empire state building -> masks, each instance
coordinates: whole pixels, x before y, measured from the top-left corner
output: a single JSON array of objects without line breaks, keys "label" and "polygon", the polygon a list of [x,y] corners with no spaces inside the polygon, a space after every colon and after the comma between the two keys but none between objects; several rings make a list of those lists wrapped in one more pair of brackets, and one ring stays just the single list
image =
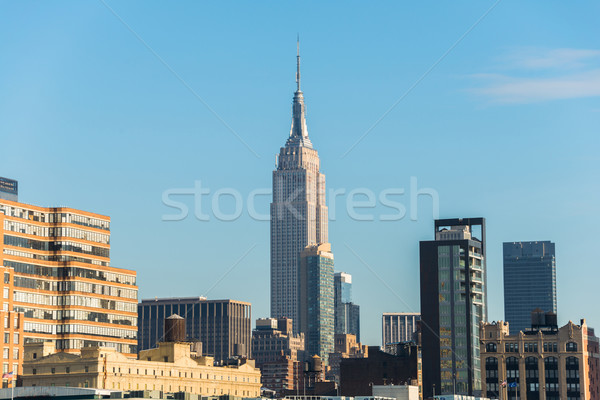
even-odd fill
[{"label": "empire state building", "polygon": [[300,56],[298,50],[296,79],[297,87],[293,98],[291,131],[284,147],[280,149],[277,162],[277,169],[273,171],[273,197],[270,209],[271,223],[271,316],[275,318],[284,317],[292,318],[294,323],[294,331],[299,331],[299,280],[298,276],[300,256],[307,246],[328,242],[328,211],[325,198],[325,176],[320,171],[320,162],[319,157],[309,138],[306,122],[306,110],[303,93],[300,87]]}]

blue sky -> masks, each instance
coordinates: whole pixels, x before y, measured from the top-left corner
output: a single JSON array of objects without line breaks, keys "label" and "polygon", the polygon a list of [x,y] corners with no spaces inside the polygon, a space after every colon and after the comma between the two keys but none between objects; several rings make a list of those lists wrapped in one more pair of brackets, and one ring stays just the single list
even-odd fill
[{"label": "blue sky", "polygon": [[[590,3],[500,1],[415,87],[415,83],[496,3],[491,1],[343,3],[295,2],[274,3],[105,1],[0,2],[0,101],[1,175],[20,180],[20,201],[41,205],[65,205],[112,216],[112,265],[137,270],[141,297],[207,295],[211,298],[232,298],[253,302],[253,318],[269,316],[269,222],[252,220],[246,211],[248,193],[270,188],[275,156],[289,133],[295,69],[296,34],[301,35],[302,85],[307,103],[309,134],[319,153],[329,189],[367,189],[378,195],[382,190],[404,188],[406,194],[395,198],[409,210],[410,178],[416,177],[419,188],[433,188],[439,195],[440,217],[487,217],[490,320],[503,319],[502,241],[553,240],[557,245],[559,323],[587,318],[590,325],[600,327],[600,314],[590,295],[598,289],[596,248],[599,205],[600,47],[599,5]],[[376,221],[356,221],[345,213],[346,195],[335,199],[336,217],[329,227],[337,268],[354,276],[354,301],[361,305],[363,343],[380,344],[381,312],[419,309],[418,242],[433,238],[432,201],[419,197],[418,220],[380,221],[378,217],[391,211],[381,205],[357,212],[374,214]],[[211,191],[201,206],[209,215],[215,191],[230,187],[244,198],[244,213],[234,221],[199,221],[191,215],[183,221],[163,221],[163,216],[174,212],[161,201],[165,190],[193,187],[196,180]],[[268,196],[257,197],[256,211],[268,212]],[[231,196],[219,203],[224,213],[234,212]],[[396,102],[396,106],[348,153],[347,152]],[[192,209],[192,199],[181,198]]]}]

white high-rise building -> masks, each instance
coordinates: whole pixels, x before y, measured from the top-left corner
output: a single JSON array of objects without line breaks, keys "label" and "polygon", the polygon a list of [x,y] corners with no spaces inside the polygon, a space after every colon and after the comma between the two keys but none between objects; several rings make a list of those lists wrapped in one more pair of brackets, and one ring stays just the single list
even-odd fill
[{"label": "white high-rise building", "polygon": [[319,157],[309,138],[306,122],[306,111],[303,94],[300,88],[300,57],[298,51],[296,81],[298,86],[293,98],[292,123],[289,137],[278,155],[277,168],[273,173],[273,198],[270,209],[271,217],[271,317],[276,318],[286,317],[294,319],[294,331],[298,331],[298,269],[301,252],[309,245],[317,245],[328,241],[328,211],[325,198],[325,177],[320,171],[320,162]]}]

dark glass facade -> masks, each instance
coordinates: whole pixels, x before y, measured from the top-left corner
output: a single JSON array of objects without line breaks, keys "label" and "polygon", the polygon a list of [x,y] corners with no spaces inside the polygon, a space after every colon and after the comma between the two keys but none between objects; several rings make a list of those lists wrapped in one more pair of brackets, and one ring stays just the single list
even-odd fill
[{"label": "dark glass facade", "polygon": [[422,348],[423,397],[430,397],[434,394],[456,394],[476,396],[482,392],[480,345],[479,329],[481,322],[487,319],[486,271],[485,256],[485,218],[467,218],[459,219],[435,220],[435,241],[420,241],[421,332]]},{"label": "dark glass facade", "polygon": [[531,327],[531,312],[537,308],[547,312],[557,312],[556,274],[555,251],[555,244],[549,241],[541,241],[537,242],[511,242],[503,244],[504,270],[504,294],[505,320],[509,323],[510,331],[515,333]]},{"label": "dark glass facade", "polygon": [[186,340],[202,342],[202,351],[203,355],[215,357],[215,361],[224,361],[235,356],[251,357],[251,307],[249,303],[231,300],[209,300],[199,297],[191,298],[174,298],[142,300],[138,307],[138,346],[140,350],[155,348],[164,338],[164,320],[171,315],[176,314],[186,319]]}]

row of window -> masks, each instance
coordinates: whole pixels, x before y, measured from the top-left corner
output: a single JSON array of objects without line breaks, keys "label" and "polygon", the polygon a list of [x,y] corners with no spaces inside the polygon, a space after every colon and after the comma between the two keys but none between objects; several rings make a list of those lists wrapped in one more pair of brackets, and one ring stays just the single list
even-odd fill
[{"label": "row of window", "polygon": [[125,316],[105,313],[80,310],[45,310],[45,309],[16,306],[14,311],[23,312],[25,317],[48,320],[73,320],[90,321],[107,323],[131,326],[137,326],[137,317]]},{"label": "row of window", "polygon": [[102,257],[109,258],[110,249],[69,241],[42,241],[14,236],[4,235],[4,244],[6,245],[43,251],[50,251],[54,252],[61,251],[68,251],[75,252]]},{"label": "row of window", "polygon": [[110,222],[106,220],[69,213],[54,213],[50,212],[46,213],[18,207],[14,207],[6,205],[0,205],[0,212],[8,216],[25,219],[38,222],[61,223],[71,223],[83,226],[110,231]]},{"label": "row of window", "polygon": [[[11,319],[8,317],[10,316],[5,316],[4,319],[4,329],[10,329],[10,325]],[[14,317],[13,320],[13,328],[15,329],[19,329],[19,319],[18,317]]]},{"label": "row of window", "polygon": [[14,302],[27,303],[39,305],[66,306],[81,306],[97,308],[101,308],[107,310],[111,310],[133,312],[137,312],[137,304],[133,302],[128,302],[112,300],[102,299],[95,297],[80,295],[48,295],[36,293],[24,292],[14,290]]},{"label": "row of window", "polygon": [[133,345],[113,342],[109,341],[103,341],[84,339],[57,339],[55,342],[56,348],[61,350],[68,349],[79,349],[87,347],[98,346],[104,347],[113,348],[118,352],[123,353],[137,354],[137,345]]},{"label": "row of window", "polygon": [[14,279],[14,286],[17,287],[40,290],[66,292],[64,291],[74,291],[106,295],[131,299],[137,299],[137,290],[128,289],[85,282],[77,281],[53,281],[15,276]]},{"label": "row of window", "polygon": [[17,232],[25,234],[46,237],[67,237],[95,242],[105,244],[110,244],[110,235],[108,234],[85,230],[67,227],[56,227],[40,226],[28,223],[18,222],[8,220],[4,220],[4,229],[7,231]]},{"label": "row of window", "polygon": [[[538,352],[538,342],[523,342],[523,352],[536,353]],[[557,342],[543,342],[543,352],[558,352],[558,346]],[[519,343],[515,342],[511,342],[509,343],[505,343],[505,352],[509,352],[520,353],[520,348]],[[573,352],[577,352],[577,343],[573,342],[568,342],[565,347],[566,351]],[[497,344],[493,342],[486,343],[486,352],[497,352]]]},{"label": "row of window", "polygon": [[[15,344],[19,344],[20,342],[20,336],[18,332],[14,332],[13,335],[13,339],[12,343]],[[12,342],[10,341],[11,337],[10,332],[5,332],[4,335],[4,344],[9,344]]]},{"label": "row of window", "polygon": [[31,333],[62,334],[82,334],[117,338],[132,339],[137,339],[137,331],[106,327],[86,325],[74,324],[59,325],[51,324],[44,324],[32,322],[25,322],[24,327],[24,331]]},{"label": "row of window", "polygon": [[109,262],[94,259],[90,259],[68,255],[44,255],[36,254],[29,252],[25,252],[12,249],[4,249],[4,254],[18,257],[35,259],[39,260],[57,262],[77,262],[96,265],[103,266],[109,266]]},{"label": "row of window", "polygon": [[[558,394],[559,382],[559,377],[558,358],[554,357],[548,357],[543,359],[543,363],[547,394],[553,397]],[[499,378],[498,373],[498,359],[495,357],[487,357],[485,362],[488,396],[497,396]],[[526,357],[525,362],[526,382],[529,391],[539,391],[539,385],[537,381],[539,380],[539,359],[535,357]],[[571,384],[569,387],[574,391],[578,391],[579,385],[579,359],[575,357],[567,357],[565,361],[567,384]],[[515,357],[510,357],[506,359],[506,380],[509,382],[519,382],[519,359]]]},{"label": "row of window", "polygon": [[[3,363],[3,370],[2,368],[3,374],[10,372],[9,369],[9,363]],[[18,363],[13,363],[12,366],[12,373],[13,371],[16,375],[17,374],[18,368]]]},{"label": "row of window", "polygon": [[[3,350],[3,359],[6,359],[4,360],[10,359],[10,348],[8,347],[4,347]],[[12,359],[14,360],[18,360],[19,358],[19,349],[18,347],[14,347],[13,350]]]},{"label": "row of window", "polygon": [[60,278],[79,277],[89,279],[100,280],[110,282],[134,285],[136,284],[136,280],[135,276],[97,270],[78,267],[56,267],[44,266],[26,263],[17,262],[6,260],[4,262],[4,266],[13,268],[17,273]]},{"label": "row of window", "polygon": [[99,326],[73,324],[57,325],[56,334],[81,334],[128,339],[137,339],[137,330],[127,330],[123,329]]}]

